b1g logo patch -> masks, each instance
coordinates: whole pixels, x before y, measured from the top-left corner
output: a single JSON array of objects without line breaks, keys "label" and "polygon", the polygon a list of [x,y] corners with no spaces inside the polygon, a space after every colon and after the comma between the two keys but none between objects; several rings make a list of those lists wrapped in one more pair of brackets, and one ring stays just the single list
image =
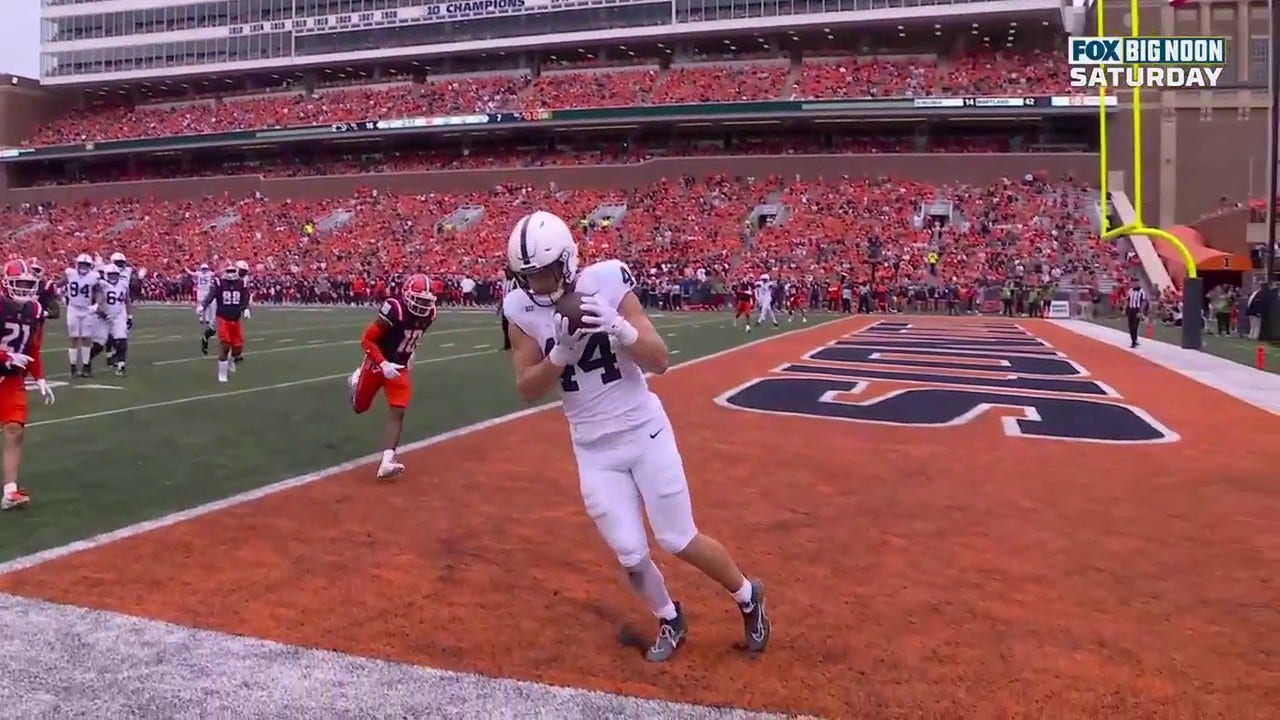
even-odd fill
[{"label": "b1g logo patch", "polygon": [[[997,412],[1004,436],[1078,442],[1125,444],[1171,443],[1181,438],[1145,411],[1126,403],[1112,387],[1092,378],[1085,368],[1014,324],[993,322],[941,326],[915,325],[905,322],[881,322],[807,354],[802,362],[784,364],[767,377],[755,379],[716,398],[717,404],[734,409],[774,414],[918,428],[960,426]],[[894,382],[896,388],[877,391],[877,383]]]}]

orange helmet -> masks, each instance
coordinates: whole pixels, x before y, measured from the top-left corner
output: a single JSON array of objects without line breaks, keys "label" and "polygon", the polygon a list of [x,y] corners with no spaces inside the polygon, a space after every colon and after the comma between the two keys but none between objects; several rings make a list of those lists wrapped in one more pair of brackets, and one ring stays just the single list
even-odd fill
[{"label": "orange helmet", "polygon": [[401,293],[405,304],[410,313],[421,316],[430,315],[435,305],[436,297],[431,290],[431,280],[424,274],[416,274],[411,276],[406,280]]},{"label": "orange helmet", "polygon": [[18,302],[28,302],[37,298],[40,287],[40,280],[33,271],[28,261],[17,259],[8,261],[4,266],[2,280],[2,289],[5,295]]}]

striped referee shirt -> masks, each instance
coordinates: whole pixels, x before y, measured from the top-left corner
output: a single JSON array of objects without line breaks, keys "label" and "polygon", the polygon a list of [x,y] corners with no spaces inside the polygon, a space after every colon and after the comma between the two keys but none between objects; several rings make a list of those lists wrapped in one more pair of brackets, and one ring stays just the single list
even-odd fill
[{"label": "striped referee shirt", "polygon": [[1135,287],[1128,291],[1126,299],[1126,310],[1131,311],[1141,311],[1145,307],[1147,300],[1145,292],[1141,287]]}]

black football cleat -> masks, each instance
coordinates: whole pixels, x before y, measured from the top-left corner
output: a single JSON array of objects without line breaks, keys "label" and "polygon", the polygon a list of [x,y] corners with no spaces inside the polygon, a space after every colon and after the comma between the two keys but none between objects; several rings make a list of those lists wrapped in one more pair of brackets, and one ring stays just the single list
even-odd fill
[{"label": "black football cleat", "polygon": [[201,350],[202,354],[207,356],[209,353],[209,338],[205,335],[201,340]]},{"label": "black football cleat", "polygon": [[654,642],[646,652],[646,659],[650,662],[663,662],[672,658],[687,636],[687,624],[679,603],[675,604],[677,614],[674,619],[668,620],[660,618],[658,632]]},{"label": "black football cleat", "polygon": [[750,602],[739,607],[744,623],[744,637],[746,649],[750,652],[757,653],[762,652],[766,649],[771,633],[771,625],[767,615],[764,589],[761,580],[751,580],[752,595]]}]

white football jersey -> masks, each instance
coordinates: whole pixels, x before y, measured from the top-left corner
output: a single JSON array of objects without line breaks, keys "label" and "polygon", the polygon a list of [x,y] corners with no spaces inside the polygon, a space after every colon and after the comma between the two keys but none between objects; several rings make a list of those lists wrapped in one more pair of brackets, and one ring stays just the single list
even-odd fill
[{"label": "white football jersey", "polygon": [[194,273],[194,283],[196,294],[196,301],[201,302],[208,297],[210,291],[214,283],[215,276],[212,271],[198,271]]},{"label": "white football jersey", "polygon": [[773,290],[775,283],[772,281],[758,281],[755,290],[757,300],[762,303],[772,300]]},{"label": "white football jersey", "polygon": [[126,312],[129,293],[129,283],[122,277],[113,283],[109,280],[103,280],[100,285],[103,293],[103,298],[99,308],[107,317],[116,317]]},{"label": "white football jersey", "polygon": [[[661,413],[660,401],[649,389],[644,373],[623,347],[614,347],[606,333],[597,333],[584,339],[581,344],[582,352],[577,362],[566,367],[560,379],[560,393],[574,442],[589,442],[607,434],[643,425]],[[555,330],[553,320],[554,308],[536,305],[524,290],[518,288],[504,297],[503,310],[506,317],[542,347],[545,355],[554,346]],[[636,284],[629,267],[617,259],[592,264],[580,271],[575,287],[581,292],[597,295],[616,308]]]},{"label": "white football jersey", "polygon": [[67,306],[73,308],[87,309],[94,303],[94,291],[102,280],[100,274],[95,269],[83,274],[74,268],[69,268],[65,270]]}]

